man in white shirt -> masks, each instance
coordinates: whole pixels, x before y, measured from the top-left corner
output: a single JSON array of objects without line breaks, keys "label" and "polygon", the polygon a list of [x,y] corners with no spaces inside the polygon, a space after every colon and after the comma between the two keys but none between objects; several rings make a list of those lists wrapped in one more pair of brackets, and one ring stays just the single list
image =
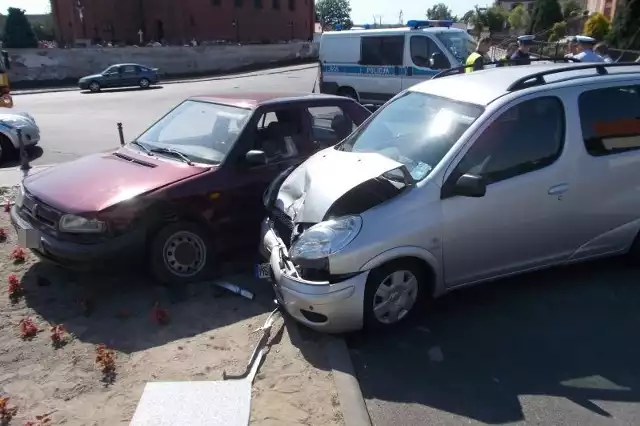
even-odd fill
[{"label": "man in white shirt", "polygon": [[596,42],[594,38],[585,36],[576,36],[576,40],[578,44],[578,53],[572,57],[582,62],[604,62],[603,58],[601,57],[593,51],[594,46]]},{"label": "man in white shirt", "polygon": [[608,46],[605,42],[601,42],[597,44],[596,43],[594,50],[594,52],[600,56],[603,60],[604,62],[608,63],[612,63],[613,61],[611,57],[609,56],[608,51]]}]

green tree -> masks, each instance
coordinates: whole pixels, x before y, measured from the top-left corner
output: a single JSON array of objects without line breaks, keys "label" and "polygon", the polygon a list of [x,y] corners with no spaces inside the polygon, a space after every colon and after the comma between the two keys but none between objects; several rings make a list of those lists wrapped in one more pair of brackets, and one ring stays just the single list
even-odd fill
[{"label": "green tree", "polygon": [[565,22],[559,22],[554,24],[552,28],[549,36],[548,41],[552,42],[556,42],[560,40],[567,35],[567,23]]},{"label": "green tree", "polygon": [[619,2],[612,24],[612,29],[608,37],[608,41],[611,46],[623,49],[629,49],[636,50],[640,49],[640,29],[637,24],[640,20],[640,0],[628,0],[625,4]]},{"label": "green tree", "polygon": [[558,0],[536,0],[534,6],[533,14],[529,28],[529,32],[532,34],[538,34],[542,32],[550,30],[555,23],[564,21],[560,5]]},{"label": "green tree", "polygon": [[486,27],[490,33],[500,32],[505,29],[505,23],[506,25],[508,15],[504,9],[500,6],[493,6],[484,12],[485,18]]},{"label": "green tree", "polygon": [[609,21],[603,14],[599,13],[593,13],[585,23],[583,31],[585,35],[592,37],[599,41],[603,40],[609,33],[611,29],[611,25]]},{"label": "green tree", "polygon": [[3,37],[3,46],[7,48],[36,48],[38,45],[38,40],[30,24],[25,15],[25,11],[21,9],[10,7],[8,10]]},{"label": "green tree", "polygon": [[334,29],[338,27],[342,27],[342,29],[349,29],[353,24],[350,18],[351,8],[349,0],[320,0],[316,2],[316,12],[323,27],[328,26]]},{"label": "green tree", "polygon": [[452,13],[450,9],[446,4],[442,3],[438,3],[426,10],[426,15],[428,19],[439,20],[448,20],[453,18]]},{"label": "green tree", "polygon": [[52,29],[45,27],[43,24],[39,23],[34,23],[33,25],[32,23],[32,28],[37,39],[41,41],[45,40],[47,41],[51,41],[55,39]]},{"label": "green tree", "polygon": [[474,15],[475,11],[476,10],[469,10],[463,15],[460,21],[465,23],[469,23],[472,19]]},{"label": "green tree", "polygon": [[583,10],[580,4],[577,0],[564,0],[561,4],[561,8],[563,16],[565,20],[575,16],[579,16]]},{"label": "green tree", "polygon": [[524,29],[529,27],[530,21],[530,16],[526,8],[522,5],[517,5],[511,12],[508,16],[508,21],[511,27],[515,29]]}]

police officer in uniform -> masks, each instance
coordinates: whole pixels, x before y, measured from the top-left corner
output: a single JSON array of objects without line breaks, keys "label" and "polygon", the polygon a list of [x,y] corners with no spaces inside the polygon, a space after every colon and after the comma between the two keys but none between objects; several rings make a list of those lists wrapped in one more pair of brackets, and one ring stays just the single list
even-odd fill
[{"label": "police officer in uniform", "polygon": [[529,52],[530,47],[533,43],[534,37],[533,35],[524,35],[519,37],[518,38],[518,49],[511,57],[512,62],[510,63],[513,65],[531,65],[531,60]]},{"label": "police officer in uniform", "polygon": [[489,63],[489,59],[486,56],[488,52],[490,47],[491,41],[489,37],[483,37],[478,42],[476,50],[468,56],[465,65],[465,73],[469,73],[473,71],[482,70],[484,66],[485,61]]},{"label": "police officer in uniform", "polygon": [[593,51],[595,43],[596,45],[596,41],[594,38],[580,35],[575,37],[578,44],[578,49],[579,53],[573,55],[573,58],[577,59],[581,62],[604,62],[603,58]]}]

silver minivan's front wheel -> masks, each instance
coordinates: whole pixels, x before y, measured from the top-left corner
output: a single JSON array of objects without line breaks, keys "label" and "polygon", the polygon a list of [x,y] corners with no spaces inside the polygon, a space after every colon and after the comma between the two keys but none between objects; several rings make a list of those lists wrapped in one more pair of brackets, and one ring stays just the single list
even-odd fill
[{"label": "silver minivan's front wheel", "polygon": [[390,328],[411,318],[416,312],[420,311],[428,297],[427,277],[423,267],[416,261],[400,259],[381,266],[371,271],[368,278],[365,291],[364,310],[364,317],[365,327],[372,328]]}]

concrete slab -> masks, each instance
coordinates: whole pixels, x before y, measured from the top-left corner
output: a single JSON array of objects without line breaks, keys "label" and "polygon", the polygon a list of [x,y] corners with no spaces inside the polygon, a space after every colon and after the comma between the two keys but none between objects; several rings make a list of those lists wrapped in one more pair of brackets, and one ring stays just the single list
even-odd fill
[{"label": "concrete slab", "polygon": [[247,380],[230,380],[228,381],[152,382],[146,384],[142,397],[129,426],[245,426],[249,424],[251,399],[251,382]]},{"label": "concrete slab", "polygon": [[35,166],[27,171],[23,171],[18,167],[4,169],[0,169],[0,187],[13,187],[19,185],[25,177],[45,170],[52,166],[48,165],[44,165],[40,166]]}]

